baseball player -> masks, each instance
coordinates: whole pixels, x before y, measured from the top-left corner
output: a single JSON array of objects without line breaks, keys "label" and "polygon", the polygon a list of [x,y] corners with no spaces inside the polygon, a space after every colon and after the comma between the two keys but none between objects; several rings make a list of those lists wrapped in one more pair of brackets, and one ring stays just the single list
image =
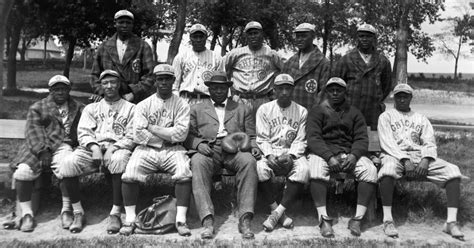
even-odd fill
[{"label": "baseball player", "polygon": [[458,239],[463,240],[464,236],[460,230],[457,221],[457,214],[459,206],[460,190],[460,180],[462,175],[458,167],[437,157],[437,150],[434,133],[432,126],[428,119],[424,116],[411,110],[410,105],[413,95],[413,89],[407,84],[398,84],[394,89],[395,109],[387,110],[379,116],[378,129],[382,151],[381,159],[382,165],[378,173],[381,197],[383,208],[383,226],[385,234],[390,237],[398,237],[398,232],[394,225],[391,211],[392,207],[392,200],[395,181],[403,176],[426,178],[431,181],[446,189],[447,201],[447,219],[443,231]]},{"label": "baseball player", "polygon": [[326,84],[325,94],[328,100],[309,111],[307,123],[307,140],[310,153],[308,157],[309,163],[310,190],[317,209],[321,235],[325,237],[333,237],[332,219],[327,216],[326,206],[327,184],[330,178],[330,174],[339,172],[352,173],[358,182],[357,190],[358,194],[356,211],[355,215],[349,222],[348,228],[352,235],[359,236],[361,232],[360,228],[362,219],[366,212],[368,204],[375,190],[377,181],[377,170],[371,160],[365,156],[368,149],[368,143],[367,126],[363,116],[358,109],[350,105],[346,98],[346,84],[343,79],[332,77]]},{"label": "baseball player", "polygon": [[[65,190],[64,180],[58,174],[58,169],[64,165],[72,151],[78,144],[76,131],[83,105],[70,97],[71,83],[68,78],[61,75],[55,75],[49,80],[48,84],[50,93],[49,96],[33,104],[28,110],[25,135],[26,141],[20,148],[18,154],[12,162],[11,167],[15,170],[13,174],[17,196],[22,215],[20,230],[24,232],[29,232],[33,231],[36,225],[32,208],[31,198],[34,181],[44,172],[52,171],[60,180],[60,188]],[[72,216],[70,199],[67,192],[63,190],[62,194],[63,204],[61,212],[61,218],[64,222],[65,218]],[[68,224],[63,222],[63,225]]]},{"label": "baseball player", "polygon": [[179,53],[175,58],[173,62],[174,71],[176,75],[176,79],[173,86],[173,92],[187,100],[190,105],[198,103],[205,99],[209,99],[209,92],[207,87],[203,83],[211,78],[212,72],[217,70],[221,66],[222,60],[218,54],[206,48],[206,44],[208,33],[205,27],[201,24],[194,24],[190,29],[190,39],[192,47],[192,50],[185,50]]},{"label": "baseball player", "polygon": [[[268,204],[270,202],[271,214],[263,223],[265,231],[272,231],[279,221],[284,228],[291,228],[293,224],[291,219],[285,215],[285,211],[296,198],[297,194],[302,190],[304,185],[308,180],[308,162],[304,154],[306,147],[306,126],[307,110],[300,105],[292,101],[292,95],[294,88],[294,80],[289,74],[280,74],[275,78],[274,85],[275,94],[277,99],[263,105],[258,109],[256,117],[256,130],[257,136],[256,141],[263,154],[263,158],[257,162],[257,168],[259,183],[263,196]],[[273,192],[273,186],[271,180],[276,175],[281,175],[289,177],[288,178],[281,203],[277,205]]]},{"label": "baseball player", "polygon": [[110,234],[118,232],[121,226],[121,222],[120,218],[122,203],[121,190],[121,176],[124,171],[131,154],[134,144],[132,138],[132,122],[135,105],[121,98],[119,92],[121,85],[121,79],[118,72],[111,70],[106,70],[101,73],[99,79],[102,90],[104,93],[104,99],[96,103],[89,104],[85,107],[78,126],[78,137],[80,146],[71,155],[65,164],[60,168],[59,173],[65,183],[66,189],[70,196],[74,214],[74,221],[68,228],[73,234],[82,231],[85,223],[85,217],[83,208],[80,199],[79,176],[86,175],[98,171],[101,164],[108,169],[112,176],[112,182],[113,204],[108,221],[107,232]]},{"label": "baseball player", "polygon": [[294,31],[295,42],[298,49],[298,52],[288,59],[285,63],[282,72],[287,73],[293,77],[295,81],[295,87],[293,93],[293,101],[308,109],[309,109],[316,105],[321,101],[322,89],[329,77],[330,69],[329,62],[321,52],[317,46],[313,44],[315,37],[315,26],[308,23],[302,23],[295,28]]},{"label": "baseball player", "polygon": [[[256,198],[258,180],[256,168],[256,158],[261,154],[255,142],[255,122],[249,106],[234,101],[227,96],[232,83],[227,78],[225,72],[216,71],[209,81],[204,82],[209,88],[211,99],[191,107],[190,132],[184,144],[190,151],[193,176],[193,193],[198,213],[204,229],[200,237],[204,239],[211,239],[214,234],[214,208],[211,198],[212,176],[223,168],[236,173],[238,210],[239,221],[238,229],[244,239],[254,238],[254,234],[250,228],[251,223],[254,213],[254,206]],[[225,151],[225,137],[234,135],[238,132],[246,132],[250,138],[251,147],[250,152],[239,151],[231,153]]]},{"label": "baseball player", "polygon": [[371,127],[371,130],[376,130],[379,115],[385,110],[385,106],[383,102],[389,94],[393,87],[391,79],[391,68],[390,61],[380,52],[376,50],[377,32],[373,26],[368,24],[363,24],[357,28],[357,48],[350,51],[339,60],[334,70],[333,76],[342,78],[347,84],[347,99],[349,103],[357,108],[361,111],[365,118],[367,125]]},{"label": "baseball player", "polygon": [[260,105],[269,101],[273,92],[273,79],[281,70],[283,66],[283,62],[280,56],[268,46],[263,44],[264,39],[262,27],[260,23],[255,21],[251,21],[245,26],[244,31],[248,44],[247,46],[237,48],[232,50],[226,55],[224,65],[228,78],[233,82],[233,86],[231,92],[235,101],[242,100],[242,102],[252,107],[254,117],[257,110]]},{"label": "baseball player", "polygon": [[91,85],[94,90],[95,95],[91,96],[91,100],[98,101],[103,96],[103,92],[97,80],[103,71],[109,69],[117,72],[121,75],[122,83],[120,93],[125,100],[132,102],[137,103],[154,93],[153,82],[147,78],[152,71],[155,64],[152,50],[148,44],[139,37],[133,34],[134,16],[129,10],[120,10],[114,14],[114,25],[116,32],[112,37],[101,44],[97,50],[91,73]]},{"label": "baseball player", "polygon": [[172,66],[165,64],[159,64],[153,70],[157,89],[157,93],[140,102],[136,107],[134,117],[133,139],[138,145],[132,154],[122,178],[122,189],[126,215],[125,222],[120,230],[121,235],[131,235],[135,228],[134,222],[136,217],[136,205],[138,200],[139,182],[145,182],[148,175],[161,171],[172,174],[172,179],[176,180],[175,189],[175,195],[177,199],[176,227],[180,235],[188,237],[191,233],[186,223],[186,214],[189,206],[191,193],[191,179],[192,175],[186,149],[177,143],[183,142],[189,131],[189,104],[183,99],[172,93],[172,88],[175,78]]}]

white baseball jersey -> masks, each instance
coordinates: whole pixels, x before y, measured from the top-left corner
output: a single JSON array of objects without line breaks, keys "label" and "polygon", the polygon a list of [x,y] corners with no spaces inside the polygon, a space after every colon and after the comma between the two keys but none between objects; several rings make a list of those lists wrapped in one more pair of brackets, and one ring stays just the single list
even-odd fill
[{"label": "white baseball jersey", "polygon": [[292,101],[291,105],[284,109],[277,104],[277,100],[272,101],[264,104],[258,109],[256,116],[256,131],[257,135],[256,140],[258,146],[265,156],[272,154],[278,156],[285,153],[291,154],[298,158],[302,156],[307,146],[306,137],[306,121],[308,112],[304,107]]},{"label": "white baseball jersey", "polygon": [[225,69],[230,80],[233,81],[233,87],[236,91],[241,92],[266,93],[273,88],[273,79],[275,74],[282,70],[283,64],[281,57],[267,45],[263,45],[261,49],[254,51],[251,50],[246,46],[238,48],[232,50],[226,55],[224,65],[225,65]]},{"label": "white baseball jersey", "polygon": [[174,94],[169,99],[163,100],[158,94],[154,94],[137,104],[135,111],[133,139],[135,143],[157,148],[161,148],[166,140],[160,138],[155,142],[149,140],[154,136],[147,128],[151,125],[155,125],[170,129],[168,130],[172,135],[171,140],[167,140],[168,142],[175,143],[184,141],[189,131],[190,107],[186,101]]},{"label": "white baseball jersey", "polygon": [[209,95],[208,87],[203,82],[210,80],[213,71],[218,70],[221,66],[222,60],[221,56],[208,49],[201,52],[197,52],[188,49],[178,54],[173,61],[173,65],[176,78],[173,87],[173,92],[178,95],[180,91],[197,92],[203,94]]},{"label": "white baseball jersey", "polygon": [[133,128],[133,118],[135,105],[123,99],[111,103],[106,101],[107,100],[103,99],[96,103],[92,103],[86,106],[83,111],[78,126],[78,140],[80,145],[85,147],[89,144],[96,143],[99,145],[107,143],[114,143],[114,145],[120,148],[129,149],[133,148],[132,134]]},{"label": "white baseball jersey", "polygon": [[432,126],[428,119],[423,115],[412,111],[408,112],[401,112],[395,109],[391,109],[386,111],[379,116],[378,126],[378,130],[381,148],[386,153],[400,160],[406,158],[410,158],[414,163],[419,163],[423,157],[437,158],[437,150],[434,133]]}]

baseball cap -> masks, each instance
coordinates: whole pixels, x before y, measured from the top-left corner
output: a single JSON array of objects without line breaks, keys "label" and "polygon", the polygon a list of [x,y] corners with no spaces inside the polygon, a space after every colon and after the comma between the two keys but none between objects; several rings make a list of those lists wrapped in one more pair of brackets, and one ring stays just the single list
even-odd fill
[{"label": "baseball cap", "polygon": [[49,88],[58,83],[63,83],[70,86],[71,84],[71,83],[68,78],[62,75],[55,75],[49,80],[48,84]]},{"label": "baseball cap", "polygon": [[190,34],[192,34],[196,32],[201,32],[205,34],[207,36],[208,34],[206,29],[204,25],[200,24],[195,24],[191,26],[190,30]]},{"label": "baseball cap", "polygon": [[346,82],[342,79],[338,77],[333,77],[329,79],[326,84],[326,87],[332,84],[336,84],[341,86],[345,88],[347,87]]},{"label": "baseball cap", "polygon": [[99,77],[99,81],[100,81],[107,76],[113,76],[119,78],[120,78],[120,77],[119,73],[113,70],[108,69],[106,70],[105,70],[101,73]]},{"label": "baseball cap", "polygon": [[315,30],[315,26],[309,23],[302,23],[300,24],[295,28],[293,32],[295,33],[298,32],[312,32],[310,31],[314,32]]},{"label": "baseball cap", "polygon": [[246,32],[251,29],[257,29],[261,30],[263,29],[261,24],[260,23],[255,21],[252,21],[248,23],[247,24],[244,29],[244,32]]},{"label": "baseball cap", "polygon": [[229,87],[232,86],[233,82],[228,80],[227,75],[225,72],[221,71],[214,71],[211,76],[210,80],[204,82],[205,85],[209,87],[210,84],[227,84]]},{"label": "baseball cap", "polygon": [[126,10],[120,10],[116,12],[114,16],[114,20],[119,19],[121,17],[127,17],[132,19],[133,21],[134,17],[134,16],[130,11]]},{"label": "baseball cap", "polygon": [[374,26],[373,26],[369,24],[365,23],[361,25],[360,25],[357,30],[357,32],[366,32],[373,33],[375,36],[377,33],[377,31]]},{"label": "baseball cap", "polygon": [[281,85],[286,84],[294,86],[294,79],[288,74],[280,74],[275,78],[274,83],[274,85]]},{"label": "baseball cap", "polygon": [[156,65],[153,70],[153,74],[157,76],[160,75],[164,75],[175,76],[173,67],[171,65],[167,64],[158,64],[160,65]]},{"label": "baseball cap", "polygon": [[407,93],[412,95],[413,93],[413,88],[407,84],[405,83],[400,83],[402,84],[397,84],[394,89],[393,92],[394,95],[401,92]]}]

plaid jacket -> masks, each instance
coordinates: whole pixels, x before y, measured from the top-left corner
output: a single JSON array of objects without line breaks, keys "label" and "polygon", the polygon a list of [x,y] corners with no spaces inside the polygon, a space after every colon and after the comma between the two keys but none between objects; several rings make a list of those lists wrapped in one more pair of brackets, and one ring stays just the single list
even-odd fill
[{"label": "plaid jacket", "polygon": [[121,63],[118,55],[116,43],[117,41],[117,34],[114,34],[111,38],[105,41],[97,50],[93,65],[92,72],[91,84],[95,94],[102,95],[103,93],[98,82],[98,78],[101,72],[107,69],[111,69],[117,71],[122,77],[124,81],[124,85],[122,85],[121,94],[133,92],[134,96],[134,102],[136,103],[144,99],[155,92],[152,81],[146,80],[141,80],[143,76],[151,74],[156,63],[153,59],[153,53],[149,45],[139,37],[135,35],[129,38],[127,47]]},{"label": "plaid jacket", "polygon": [[318,104],[320,100],[320,96],[321,90],[329,78],[330,68],[329,62],[316,46],[315,46],[308,59],[303,65],[301,69],[299,67],[299,52],[292,56],[284,65],[283,72],[291,75],[295,81],[295,87],[292,100],[308,109],[312,108],[314,104]]},{"label": "plaid jacket", "polygon": [[63,143],[67,143],[74,147],[78,145],[77,134],[77,127],[80,117],[84,105],[70,98],[68,105],[69,109],[68,118],[72,121],[69,135],[67,134],[64,127],[56,104],[53,100],[51,96],[49,96],[35,103],[29,108],[27,115],[27,120],[25,132],[26,141],[20,148],[18,154],[11,163],[11,168],[15,169],[18,164],[25,163],[32,167],[37,167],[39,162],[37,155],[42,151],[49,150],[54,153],[59,146]]},{"label": "plaid jacket", "polygon": [[336,65],[333,76],[340,77],[346,81],[348,93],[347,98],[350,104],[354,106],[360,110],[364,116],[368,126],[371,126],[372,130],[376,130],[379,115],[383,112],[384,107],[383,102],[392,89],[391,70],[391,65],[389,61],[384,55],[377,51],[373,53],[369,64],[366,64],[360,56],[358,49],[353,49],[341,58]]}]

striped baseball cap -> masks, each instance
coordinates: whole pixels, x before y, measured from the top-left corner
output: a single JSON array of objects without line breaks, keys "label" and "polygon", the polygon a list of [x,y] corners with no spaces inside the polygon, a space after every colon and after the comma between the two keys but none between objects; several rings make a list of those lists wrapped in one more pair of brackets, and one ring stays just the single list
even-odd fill
[{"label": "striped baseball cap", "polygon": [[116,12],[114,16],[114,20],[116,20],[122,17],[127,17],[132,19],[133,21],[134,17],[134,16],[130,11],[126,10],[120,10]]},{"label": "striped baseball cap", "polygon": [[71,84],[71,83],[68,78],[62,75],[55,75],[49,80],[48,84],[49,88],[58,83],[62,83],[70,86]]},{"label": "striped baseball cap", "polygon": [[336,84],[345,88],[347,87],[347,86],[346,82],[342,79],[338,77],[333,77],[329,79],[326,84],[326,87],[332,84]]},{"label": "striped baseball cap", "polygon": [[294,81],[293,77],[292,77],[288,74],[280,74],[275,78],[274,83],[274,85],[281,85],[286,84],[294,86]]},{"label": "striped baseball cap", "polygon": [[394,89],[393,92],[394,95],[401,92],[407,93],[412,95],[413,93],[413,88],[407,84],[405,83],[399,83],[401,84],[397,84]]}]

